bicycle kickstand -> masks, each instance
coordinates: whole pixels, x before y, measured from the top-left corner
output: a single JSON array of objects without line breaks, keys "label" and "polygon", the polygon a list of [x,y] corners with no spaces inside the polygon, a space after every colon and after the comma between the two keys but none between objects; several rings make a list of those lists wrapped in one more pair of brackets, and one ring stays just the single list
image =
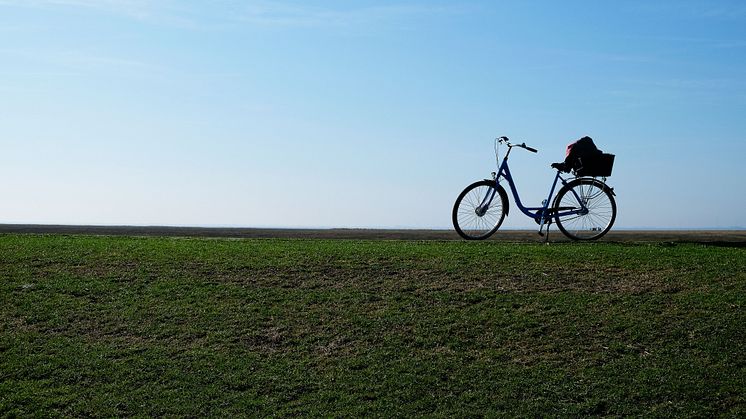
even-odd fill
[{"label": "bicycle kickstand", "polygon": [[[542,220],[538,233],[539,235],[544,237],[544,243],[547,244],[549,243],[549,239],[550,223],[544,223]],[[545,224],[546,226],[546,235],[543,231]]]}]

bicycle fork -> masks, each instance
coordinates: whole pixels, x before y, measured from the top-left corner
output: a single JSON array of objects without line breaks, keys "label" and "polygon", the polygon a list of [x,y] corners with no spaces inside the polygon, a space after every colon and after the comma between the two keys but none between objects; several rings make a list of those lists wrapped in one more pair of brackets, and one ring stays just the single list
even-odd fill
[{"label": "bicycle fork", "polygon": [[494,197],[497,191],[496,187],[489,189],[479,206],[475,209],[475,213],[480,217],[484,216],[489,208]]}]

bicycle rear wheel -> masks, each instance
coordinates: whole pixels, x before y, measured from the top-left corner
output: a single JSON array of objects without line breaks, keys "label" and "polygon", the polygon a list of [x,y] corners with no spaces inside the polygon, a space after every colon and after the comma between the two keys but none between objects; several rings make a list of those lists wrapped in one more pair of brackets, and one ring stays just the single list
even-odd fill
[{"label": "bicycle rear wheel", "polygon": [[616,203],[610,188],[604,183],[593,178],[579,178],[567,183],[558,193],[553,204],[555,214],[572,211],[580,211],[574,214],[555,215],[555,220],[559,229],[564,235],[573,240],[594,240],[604,236],[611,228],[616,218]]},{"label": "bicycle rear wheel", "polygon": [[463,238],[469,240],[480,240],[488,238],[498,229],[504,220],[507,204],[503,191],[496,189],[495,181],[483,180],[469,185],[458,197],[455,202],[452,213],[452,219],[455,230]]}]

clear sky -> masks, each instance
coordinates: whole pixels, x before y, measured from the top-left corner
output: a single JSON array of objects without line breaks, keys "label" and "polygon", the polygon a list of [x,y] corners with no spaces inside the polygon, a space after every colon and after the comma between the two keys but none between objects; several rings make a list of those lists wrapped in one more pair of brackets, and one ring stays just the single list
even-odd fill
[{"label": "clear sky", "polygon": [[[324,1],[0,0],[0,223],[24,223],[311,227],[384,227],[449,228],[452,203],[463,187],[495,170],[492,139],[503,134],[540,149],[538,155],[516,150],[510,160],[524,203],[538,204],[547,192],[553,173],[548,164],[563,159],[566,144],[589,134],[603,150],[617,155],[611,183],[618,195],[617,228],[693,228],[746,226],[746,4],[742,1]],[[507,227],[530,227],[534,223],[514,210],[506,222]]]}]

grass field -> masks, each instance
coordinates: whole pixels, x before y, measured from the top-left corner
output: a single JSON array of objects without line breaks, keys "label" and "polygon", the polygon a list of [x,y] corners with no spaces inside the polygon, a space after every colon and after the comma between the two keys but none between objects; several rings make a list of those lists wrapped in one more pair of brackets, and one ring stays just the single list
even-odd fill
[{"label": "grass field", "polygon": [[746,248],[688,243],[644,243],[542,244],[493,242],[430,241],[141,238],[0,234],[0,415],[41,416],[211,415],[444,416],[502,415],[509,416],[563,415],[746,416]]}]

